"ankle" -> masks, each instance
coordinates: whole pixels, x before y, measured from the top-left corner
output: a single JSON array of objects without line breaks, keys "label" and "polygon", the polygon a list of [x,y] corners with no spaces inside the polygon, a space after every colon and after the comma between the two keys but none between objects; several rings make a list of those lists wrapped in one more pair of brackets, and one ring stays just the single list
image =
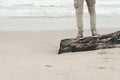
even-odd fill
[{"label": "ankle", "polygon": [[83,33],[78,33],[77,37],[76,38],[78,39],[83,38]]},{"label": "ankle", "polygon": [[91,30],[92,32],[92,36],[98,36],[98,34],[96,30]]}]

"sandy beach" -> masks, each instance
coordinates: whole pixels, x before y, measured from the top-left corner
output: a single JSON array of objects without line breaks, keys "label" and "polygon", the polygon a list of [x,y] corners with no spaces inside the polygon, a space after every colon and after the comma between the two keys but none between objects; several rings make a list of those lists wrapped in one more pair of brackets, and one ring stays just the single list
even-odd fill
[{"label": "sandy beach", "polygon": [[[66,38],[73,38],[77,35],[77,30],[75,22],[75,17],[63,17],[61,18],[0,18],[0,80],[120,80],[120,50],[119,48],[109,49],[90,51],[82,52],[71,53],[67,53],[59,55],[57,54],[58,52],[60,40]],[[119,24],[120,17],[118,16],[109,16],[103,17],[105,16],[99,16],[98,19],[98,33],[101,34],[105,34],[120,30],[120,22]],[[90,30],[88,28],[90,27],[85,27],[84,35],[86,36],[90,36],[91,34]],[[85,26],[89,25],[88,17],[85,17],[86,22]]]}]

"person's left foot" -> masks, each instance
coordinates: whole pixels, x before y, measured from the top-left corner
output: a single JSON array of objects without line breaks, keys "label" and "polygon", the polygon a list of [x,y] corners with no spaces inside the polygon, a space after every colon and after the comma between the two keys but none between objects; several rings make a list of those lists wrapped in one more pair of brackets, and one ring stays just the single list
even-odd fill
[{"label": "person's left foot", "polygon": [[76,38],[77,39],[82,39],[83,37],[83,33],[79,33]]},{"label": "person's left foot", "polygon": [[92,31],[92,36],[97,37],[100,35],[96,32],[98,31]]}]

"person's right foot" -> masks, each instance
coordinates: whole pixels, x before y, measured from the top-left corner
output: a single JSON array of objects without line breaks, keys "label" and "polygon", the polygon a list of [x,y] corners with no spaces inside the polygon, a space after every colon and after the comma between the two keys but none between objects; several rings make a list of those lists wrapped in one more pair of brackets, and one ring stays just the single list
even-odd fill
[{"label": "person's right foot", "polygon": [[82,39],[83,37],[83,33],[79,33],[76,38],[77,39]]},{"label": "person's right foot", "polygon": [[92,31],[92,36],[97,37],[100,35],[96,33],[98,32],[97,31]]}]

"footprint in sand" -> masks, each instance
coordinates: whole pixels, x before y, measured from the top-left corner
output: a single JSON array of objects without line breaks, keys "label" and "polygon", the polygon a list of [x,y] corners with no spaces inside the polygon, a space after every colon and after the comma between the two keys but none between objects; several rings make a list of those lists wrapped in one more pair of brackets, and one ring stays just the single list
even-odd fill
[{"label": "footprint in sand", "polygon": [[52,65],[45,65],[45,67],[52,67]]},{"label": "footprint in sand", "polygon": [[101,69],[105,69],[107,68],[103,66],[99,66],[96,68]]}]

